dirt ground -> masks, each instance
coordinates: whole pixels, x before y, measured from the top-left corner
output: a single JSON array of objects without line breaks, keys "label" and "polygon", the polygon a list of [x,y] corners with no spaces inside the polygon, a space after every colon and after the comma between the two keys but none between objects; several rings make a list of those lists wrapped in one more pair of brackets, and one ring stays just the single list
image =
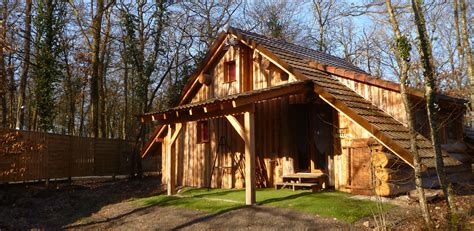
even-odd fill
[{"label": "dirt ground", "polygon": [[[196,230],[209,229],[213,230],[238,229],[269,230],[282,229],[289,230],[366,229],[376,227],[382,218],[366,217],[352,224],[348,224],[338,220],[297,212],[293,210],[261,206],[247,207],[215,214],[211,214],[190,209],[173,207],[143,206],[131,201],[130,199],[155,195],[160,193],[159,179],[155,177],[149,177],[139,180],[87,180],[75,181],[71,184],[64,182],[50,184],[48,189],[43,183],[23,185],[8,185],[0,186],[0,229],[20,229],[37,228],[56,229],[60,228],[87,229],[99,229],[144,230],[156,229],[165,230],[173,229]],[[407,202],[403,206],[390,210],[383,218],[394,227],[404,229],[419,229],[422,222],[419,211],[411,204],[415,202]],[[468,211],[464,214],[471,213],[471,217],[463,217],[463,223],[473,225],[472,212],[472,196],[457,196],[458,207]],[[443,228],[445,223],[442,213],[444,209],[442,200],[429,205],[439,228]]]}]

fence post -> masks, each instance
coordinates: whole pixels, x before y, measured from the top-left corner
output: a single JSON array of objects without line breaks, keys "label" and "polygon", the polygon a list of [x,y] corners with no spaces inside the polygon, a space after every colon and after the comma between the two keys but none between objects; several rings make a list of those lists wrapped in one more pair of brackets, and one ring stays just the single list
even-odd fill
[{"label": "fence post", "polygon": [[49,167],[48,169],[49,161],[49,137],[47,135],[43,134],[42,135],[45,141],[46,145],[45,152],[45,156],[44,156],[46,160],[44,165],[43,166],[44,170],[45,168],[46,175],[45,173],[46,178],[45,182],[46,188],[49,188]]}]

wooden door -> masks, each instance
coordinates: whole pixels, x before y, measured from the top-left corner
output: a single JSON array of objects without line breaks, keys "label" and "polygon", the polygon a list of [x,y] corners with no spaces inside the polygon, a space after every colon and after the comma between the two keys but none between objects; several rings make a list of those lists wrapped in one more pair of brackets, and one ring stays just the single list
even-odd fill
[{"label": "wooden door", "polygon": [[295,155],[297,159],[295,165],[295,169],[299,172],[306,172],[310,171],[310,165],[311,157],[309,151],[309,138],[308,129],[309,125],[308,118],[308,106],[305,104],[291,104],[290,107],[290,116],[291,126],[290,126],[292,137],[291,135],[292,142],[294,149]]},{"label": "wooden door", "polygon": [[371,163],[371,153],[369,147],[357,147],[355,148],[349,148],[348,150],[350,167],[349,172],[350,172],[349,177],[351,192],[357,194],[369,195],[373,194],[373,173]]}]

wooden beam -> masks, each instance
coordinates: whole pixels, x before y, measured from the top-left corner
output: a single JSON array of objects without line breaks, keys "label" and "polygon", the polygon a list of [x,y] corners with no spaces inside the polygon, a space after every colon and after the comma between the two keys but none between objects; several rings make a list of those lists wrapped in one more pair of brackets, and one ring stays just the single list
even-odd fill
[{"label": "wooden beam", "polygon": [[171,195],[175,194],[176,170],[176,157],[177,156],[172,153],[172,147],[174,142],[182,129],[182,124],[178,122],[175,126],[175,130],[173,133],[172,130],[171,125],[168,125],[168,132],[167,136],[165,140],[166,144],[167,166],[166,171],[167,169],[167,177],[168,175],[167,184],[167,195]]},{"label": "wooden beam", "polygon": [[173,145],[174,142],[181,131],[182,125],[182,123],[178,123],[174,126],[176,126],[175,129],[175,130],[172,136],[170,141],[170,145]]},{"label": "wooden beam", "polygon": [[202,86],[199,82],[199,76],[205,73],[211,64],[213,64],[216,59],[218,59],[221,53],[223,53],[219,51],[225,46],[225,42],[228,36],[226,33],[223,32],[218,35],[218,37],[212,45],[204,58],[199,65],[197,69],[189,79],[188,83],[185,86],[179,102],[179,106],[184,103],[191,97],[193,90]]},{"label": "wooden beam", "polygon": [[[314,91],[312,87],[313,83],[310,80],[302,82],[296,83],[290,86],[276,87],[273,89],[251,95],[243,95],[239,96],[235,99],[231,100],[211,103],[200,106],[196,106],[188,109],[179,110],[183,112],[177,114],[176,111],[171,110],[166,112],[146,115],[142,116],[145,122],[151,121],[153,115],[159,121],[165,124],[175,123],[180,122],[187,121],[187,117],[188,118],[195,116],[199,117],[200,113],[209,113],[213,111],[234,109],[238,110],[237,108],[246,106],[255,102],[283,96],[296,94],[310,92]],[[225,113],[221,115],[231,114],[233,113]],[[193,119],[198,120],[203,118]]]},{"label": "wooden beam", "polygon": [[235,116],[231,115],[226,115],[227,120],[228,120],[233,127],[243,140],[245,141],[245,131],[241,124],[240,123]]},{"label": "wooden beam", "polygon": [[256,183],[255,174],[256,176],[255,167],[255,125],[254,112],[245,112],[244,116],[245,134],[245,181],[246,201],[246,205],[251,205],[255,204],[256,200],[256,193],[255,191],[256,187]]},{"label": "wooden beam", "polygon": [[171,195],[175,194],[175,155],[172,155],[172,144],[171,146],[172,132],[171,125],[168,125],[168,131],[166,139],[165,137],[166,149],[166,157],[167,155],[166,161],[167,181],[167,195]]},{"label": "wooden beam", "polygon": [[207,113],[202,110],[193,109],[193,115],[185,114],[180,114],[180,117],[173,116],[175,113],[168,114],[167,118],[160,121],[163,124],[183,123],[184,122],[201,120],[206,119],[219,117],[223,117],[226,115],[236,114],[240,114],[246,111],[253,111],[254,109],[253,105],[249,104],[234,108],[231,103],[225,105],[223,110],[220,106],[214,107],[207,107]]}]

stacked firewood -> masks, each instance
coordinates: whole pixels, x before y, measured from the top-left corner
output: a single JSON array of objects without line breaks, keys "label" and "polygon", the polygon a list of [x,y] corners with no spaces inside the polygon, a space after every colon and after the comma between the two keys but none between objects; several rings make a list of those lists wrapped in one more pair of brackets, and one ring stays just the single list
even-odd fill
[{"label": "stacked firewood", "polygon": [[375,191],[377,195],[382,196],[391,196],[407,192],[412,190],[415,188],[414,181],[414,173],[412,168],[406,163],[397,156],[379,144],[370,144],[372,155],[372,164],[374,168],[375,182]]}]

